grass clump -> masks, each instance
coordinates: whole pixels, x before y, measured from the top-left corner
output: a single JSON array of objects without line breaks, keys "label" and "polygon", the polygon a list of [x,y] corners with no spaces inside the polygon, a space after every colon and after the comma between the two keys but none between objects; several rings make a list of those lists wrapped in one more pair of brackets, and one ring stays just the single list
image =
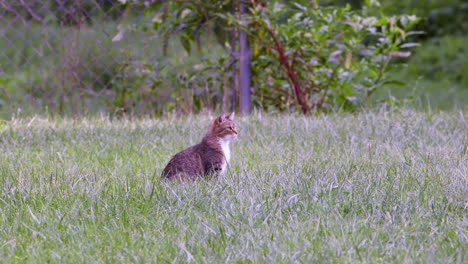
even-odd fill
[{"label": "grass clump", "polygon": [[198,262],[202,263],[297,262],[305,263],[320,262],[423,262],[466,263],[468,250],[467,235],[467,125],[464,112],[426,114],[407,110],[395,112],[375,112],[308,117],[289,115],[271,116],[259,113],[249,117],[239,117],[240,137],[232,146],[233,157],[227,175],[218,180],[185,183],[161,181],[159,174],[171,155],[200,140],[210,120],[209,116],[111,121],[105,118],[96,118],[75,120],[34,118],[9,121],[0,125],[2,152],[0,156],[0,260],[7,262],[98,262]]}]

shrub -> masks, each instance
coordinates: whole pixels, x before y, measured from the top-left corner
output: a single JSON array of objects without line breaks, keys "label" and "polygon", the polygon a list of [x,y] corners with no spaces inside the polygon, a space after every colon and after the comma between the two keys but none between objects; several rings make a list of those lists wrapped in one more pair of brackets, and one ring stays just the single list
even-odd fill
[{"label": "shrub", "polygon": [[357,12],[351,10],[350,6],[342,8],[308,8],[298,4],[293,8],[277,4],[267,8],[261,8],[253,10],[252,19],[251,36],[255,40],[253,66],[255,77],[254,82],[259,91],[257,95],[262,106],[269,106],[268,101],[272,99],[283,109],[290,105],[294,105],[291,100],[293,95],[289,86],[294,86],[295,97],[302,96],[306,104],[318,110],[339,107],[350,110],[365,103],[368,96],[381,87],[390,83],[399,84],[399,81],[391,79],[386,75],[389,63],[393,57],[408,57],[411,52],[401,50],[418,44],[412,43],[405,43],[406,37],[418,33],[405,31],[417,22],[416,17],[410,16],[388,17],[366,17]]},{"label": "shrub", "polygon": [[422,98],[422,106],[443,109],[450,109],[455,106],[462,107],[467,105],[468,99],[468,77],[465,72],[468,67],[468,37],[454,36],[445,36],[443,37],[430,39],[423,44],[407,62],[405,67],[401,67],[396,68],[389,73],[395,78],[400,79],[408,83],[408,85],[399,87],[395,86],[389,86],[389,91],[382,91],[373,99],[376,101],[383,100],[389,93],[398,100],[409,97],[418,98]]},{"label": "shrub", "polygon": [[[191,52],[193,43],[214,44],[200,38],[200,27],[214,34],[225,54],[229,54],[232,50],[227,38],[231,29],[228,25],[234,25],[249,33],[252,49],[252,62],[254,103],[261,108],[282,110],[299,109],[307,114],[311,109],[324,110],[339,107],[350,110],[366,103],[368,96],[381,87],[390,83],[399,84],[399,81],[389,79],[387,75],[388,66],[393,57],[406,57],[411,54],[404,49],[416,46],[416,43],[405,43],[407,37],[418,33],[406,31],[419,20],[413,16],[376,17],[364,16],[364,11],[352,11],[350,6],[329,8],[315,8],[309,3],[308,7],[297,3],[282,4],[277,1],[266,2],[254,1],[248,17],[241,19],[229,13],[229,2],[223,1],[207,4],[201,9],[196,1],[170,1],[166,3],[157,2],[147,8],[146,13],[151,22],[146,22],[138,28],[143,30],[154,31],[165,38],[165,45],[161,46],[162,52],[174,35],[178,34],[182,45],[187,52]],[[214,87],[218,87],[218,94],[223,93],[221,82],[226,74],[226,67],[216,60],[203,62],[205,66],[198,69],[197,73],[189,76],[203,77],[204,69],[217,70],[218,79]],[[178,70],[167,72],[173,75],[170,79],[177,79]],[[182,89],[181,93],[173,97],[183,96]]]}]

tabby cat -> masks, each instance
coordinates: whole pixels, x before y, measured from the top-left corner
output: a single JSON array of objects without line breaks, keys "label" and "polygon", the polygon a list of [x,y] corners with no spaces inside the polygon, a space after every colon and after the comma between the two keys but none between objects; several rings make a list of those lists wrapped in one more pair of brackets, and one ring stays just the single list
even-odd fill
[{"label": "tabby cat", "polygon": [[212,175],[216,176],[225,173],[227,165],[231,157],[230,152],[229,143],[236,138],[238,133],[236,128],[236,124],[233,120],[234,116],[234,112],[228,115],[222,114],[217,117],[211,122],[207,132],[200,143],[190,147],[176,154],[168,163],[162,173],[162,177],[167,179],[188,178],[193,179]]}]

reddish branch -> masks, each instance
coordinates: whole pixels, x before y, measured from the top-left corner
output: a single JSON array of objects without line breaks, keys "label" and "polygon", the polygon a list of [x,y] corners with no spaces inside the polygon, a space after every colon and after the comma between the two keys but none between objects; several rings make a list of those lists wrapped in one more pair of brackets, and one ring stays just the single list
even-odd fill
[{"label": "reddish branch", "polygon": [[275,48],[278,53],[280,58],[280,62],[284,67],[288,76],[291,81],[293,85],[295,94],[298,102],[299,103],[304,114],[310,114],[310,107],[304,99],[302,90],[293,68],[286,55],[283,47],[274,33],[270,28],[266,27],[267,31],[272,38],[275,43]]}]

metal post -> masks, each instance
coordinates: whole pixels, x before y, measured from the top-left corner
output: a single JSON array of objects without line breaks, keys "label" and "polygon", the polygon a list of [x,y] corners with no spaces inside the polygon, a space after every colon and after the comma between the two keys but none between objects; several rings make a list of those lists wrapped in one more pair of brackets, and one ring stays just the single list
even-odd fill
[{"label": "metal post", "polygon": [[[241,30],[239,33],[240,49],[240,58],[239,62],[240,72],[239,76],[240,80],[240,112],[243,114],[250,114],[251,110],[251,92],[250,88],[251,82],[251,53],[247,33]],[[248,11],[248,5],[245,0],[240,0],[240,10],[241,20]]]},{"label": "metal post", "polygon": [[[231,111],[234,112],[236,111],[237,99],[237,57],[237,33],[236,26],[232,25],[231,38],[231,50],[232,66],[231,64],[232,70],[232,84]],[[236,13],[238,1],[236,0],[232,0],[231,12],[233,16],[236,16]]]}]

